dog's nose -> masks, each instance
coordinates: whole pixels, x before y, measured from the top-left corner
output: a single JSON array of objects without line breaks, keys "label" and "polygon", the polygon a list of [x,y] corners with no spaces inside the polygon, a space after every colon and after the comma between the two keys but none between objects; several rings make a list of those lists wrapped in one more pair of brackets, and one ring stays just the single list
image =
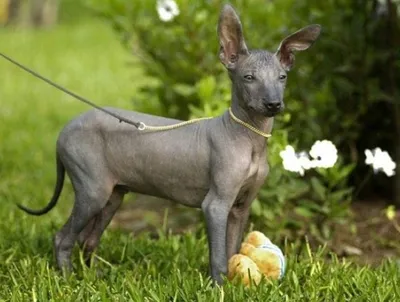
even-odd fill
[{"label": "dog's nose", "polygon": [[273,111],[278,111],[281,107],[282,106],[280,101],[270,101],[266,103],[266,106],[268,110]]}]

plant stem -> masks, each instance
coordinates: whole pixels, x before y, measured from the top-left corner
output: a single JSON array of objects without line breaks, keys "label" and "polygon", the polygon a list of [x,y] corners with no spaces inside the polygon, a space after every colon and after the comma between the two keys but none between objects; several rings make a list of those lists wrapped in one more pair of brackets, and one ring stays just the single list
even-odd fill
[{"label": "plant stem", "polygon": [[373,170],[371,168],[368,173],[361,183],[357,189],[354,194],[354,198],[356,198],[359,194],[360,192],[366,184],[373,174]]}]

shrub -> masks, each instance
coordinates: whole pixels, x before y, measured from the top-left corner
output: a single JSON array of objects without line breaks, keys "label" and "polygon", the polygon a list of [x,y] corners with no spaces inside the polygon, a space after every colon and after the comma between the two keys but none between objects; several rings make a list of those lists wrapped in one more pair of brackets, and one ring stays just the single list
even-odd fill
[{"label": "shrub", "polygon": [[[266,228],[275,240],[286,238],[294,241],[298,238],[307,235],[314,241],[321,243],[331,239],[338,224],[349,223],[351,195],[353,189],[347,185],[347,178],[354,168],[354,164],[345,165],[340,155],[331,168],[311,168],[302,174],[288,171],[282,168],[282,152],[288,145],[287,131],[284,129],[274,130],[274,135],[269,146],[269,154],[268,159],[270,167],[270,171],[266,182],[252,206],[252,221],[257,227]],[[296,154],[307,153],[303,151]]]},{"label": "shrub", "polygon": [[[356,123],[382,95],[380,86],[370,75],[370,68],[377,60],[372,48],[367,48],[370,31],[366,26],[373,23],[370,14],[374,7],[364,1],[323,1],[311,0],[306,2],[291,0],[274,1],[252,0],[231,1],[240,13],[247,45],[274,51],[283,37],[310,23],[320,23],[323,27],[322,37],[310,51],[298,55],[298,66],[290,73],[286,97],[287,112],[278,117],[272,139],[269,143],[269,157],[271,171],[258,199],[254,204],[252,214],[258,222],[269,228],[286,234],[311,232],[321,240],[329,237],[335,223],[344,221],[348,216],[348,207],[352,192],[348,184],[349,175],[354,171],[354,164],[350,164],[362,156],[359,141],[362,137],[363,125]],[[230,82],[217,57],[218,44],[216,32],[216,24],[223,1],[198,1],[182,0],[176,1],[179,11],[165,21],[158,14],[155,1],[87,0],[94,9],[112,24],[122,41],[141,61],[145,71],[153,80],[142,87],[140,95],[134,97],[134,105],[136,110],[183,119],[204,116],[215,116],[227,109],[230,98]],[[302,149],[308,148],[316,139],[330,138],[343,152],[336,166],[327,170],[316,169],[301,177],[282,169],[279,153],[290,142]]]},{"label": "shrub", "polygon": [[[191,1],[187,0],[177,1],[180,12],[174,19],[169,22],[162,21],[157,13],[156,1],[140,1],[103,0],[92,2],[92,6],[112,23],[114,27],[121,37],[124,44],[143,60],[143,66],[147,74],[154,78],[153,82],[142,88],[142,94],[134,99],[135,106],[138,110],[185,119],[195,115],[212,114],[217,114],[227,107],[230,97],[228,78],[217,57],[218,44],[216,30],[216,24],[223,1]],[[274,50],[278,47],[279,41],[293,28],[288,29],[279,21],[285,19],[285,14],[291,1],[281,1],[277,10],[272,3],[258,0],[236,1],[235,5],[240,13],[245,31],[245,37],[249,46],[253,45],[260,48],[270,48]],[[281,10],[281,14],[276,13]]]}]

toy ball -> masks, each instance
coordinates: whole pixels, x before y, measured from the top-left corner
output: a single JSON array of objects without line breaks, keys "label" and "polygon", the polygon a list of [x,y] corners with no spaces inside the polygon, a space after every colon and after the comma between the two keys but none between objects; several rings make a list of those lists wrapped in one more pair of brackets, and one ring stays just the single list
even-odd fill
[{"label": "toy ball", "polygon": [[282,278],[285,272],[286,266],[285,258],[280,248],[274,244],[262,233],[258,231],[253,231],[247,235],[241,246],[240,253],[233,256],[229,259],[228,268],[228,279],[232,280],[238,277],[244,285],[249,286],[251,282],[258,284],[261,280],[263,274],[266,278],[273,279],[278,279]]}]

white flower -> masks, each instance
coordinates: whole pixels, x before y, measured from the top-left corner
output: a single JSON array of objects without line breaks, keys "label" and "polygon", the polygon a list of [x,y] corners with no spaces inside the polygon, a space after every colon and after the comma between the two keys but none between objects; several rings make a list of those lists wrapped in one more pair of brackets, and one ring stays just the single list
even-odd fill
[{"label": "white flower", "polygon": [[300,175],[304,175],[305,171],[314,168],[329,168],[333,166],[336,162],[338,158],[337,150],[333,143],[329,141],[325,140],[323,141],[317,141],[312,147],[310,153],[312,159],[310,159],[309,154],[304,151],[296,153],[293,147],[289,145],[282,151],[281,150],[280,155],[283,160],[283,165],[284,169],[292,172],[296,172],[300,174]]},{"label": "white flower", "polygon": [[169,22],[170,21],[180,13],[178,6],[174,0],[158,0],[157,3],[157,11],[160,19],[165,22]]},{"label": "white flower", "polygon": [[304,174],[304,168],[303,168],[299,159],[295,152],[294,148],[290,145],[287,145],[285,149],[284,150],[280,152],[280,155],[283,160],[283,166],[285,170],[293,172],[296,172],[303,176]]},{"label": "white flower", "polygon": [[392,159],[388,153],[389,152],[383,151],[379,148],[376,148],[373,150],[366,149],[364,153],[365,153],[366,158],[365,162],[367,165],[371,165],[375,173],[381,171],[385,173],[389,177],[394,175],[395,173],[396,164]]},{"label": "white flower", "polygon": [[303,151],[301,152],[296,154],[297,157],[300,164],[304,170],[308,170],[315,167],[314,162],[316,161],[311,161],[307,153],[308,152]]},{"label": "white flower", "polygon": [[317,140],[314,144],[309,152],[312,158],[314,159],[312,165],[314,166],[312,167],[329,168],[333,167],[336,162],[338,158],[337,150],[334,144],[330,141],[326,140],[321,141]]},{"label": "white flower", "polygon": [[[368,165],[373,165],[374,161],[374,156],[371,150],[367,149],[364,152],[366,157],[365,164]],[[374,151],[377,149],[381,149],[380,148],[376,148]]]}]

